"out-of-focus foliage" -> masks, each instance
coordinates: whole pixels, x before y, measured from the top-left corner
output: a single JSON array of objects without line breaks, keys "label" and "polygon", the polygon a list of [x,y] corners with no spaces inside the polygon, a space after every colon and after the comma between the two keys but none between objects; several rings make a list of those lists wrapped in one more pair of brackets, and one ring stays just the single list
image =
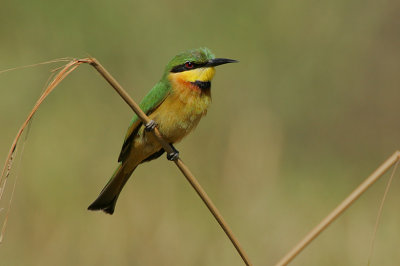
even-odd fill
[{"label": "out-of-focus foliage", "polygon": [[[207,45],[217,56],[238,59],[240,63],[219,67],[213,85],[213,105],[195,132],[177,146],[183,158],[219,208],[256,265],[272,265],[387,157],[399,147],[400,139],[400,73],[399,1],[277,1],[38,1],[3,2],[0,9],[0,70],[68,56],[79,57],[94,56],[113,74],[138,102],[160,77],[165,65],[172,56],[185,49]],[[91,67],[83,65],[64,81],[45,102],[35,117],[27,139],[21,164],[16,160],[1,207],[6,207],[17,171],[19,176],[4,242],[0,247],[1,265],[243,265],[239,256],[200,200],[173,164],[163,158],[139,167],[122,193],[113,216],[86,211],[112,173],[132,111]],[[370,240],[385,182],[381,180],[295,260],[293,265],[366,265]],[[54,64],[0,74],[0,159],[5,158],[15,133],[38,97]],[[392,184],[377,235],[372,265],[395,265],[400,263],[399,176]]]}]

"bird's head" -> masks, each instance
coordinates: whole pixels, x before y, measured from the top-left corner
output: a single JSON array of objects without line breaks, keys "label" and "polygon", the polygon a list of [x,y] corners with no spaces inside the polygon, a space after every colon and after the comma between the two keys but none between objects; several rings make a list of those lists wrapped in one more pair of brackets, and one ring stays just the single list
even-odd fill
[{"label": "bird's head", "polygon": [[165,71],[166,76],[170,82],[174,83],[177,82],[183,84],[188,84],[192,86],[195,86],[201,89],[209,89],[211,85],[211,81],[215,73],[215,66],[221,65],[223,64],[236,62],[238,61],[230,59],[222,58],[215,58],[214,54],[207,48],[199,48],[197,49],[189,50],[181,53],[175,56],[168,64]]}]

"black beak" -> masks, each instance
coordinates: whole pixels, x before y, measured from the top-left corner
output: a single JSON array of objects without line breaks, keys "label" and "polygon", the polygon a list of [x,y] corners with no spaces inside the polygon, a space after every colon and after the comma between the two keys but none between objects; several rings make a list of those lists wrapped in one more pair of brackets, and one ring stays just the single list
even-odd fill
[{"label": "black beak", "polygon": [[224,64],[230,63],[234,63],[239,62],[239,61],[231,59],[219,58],[215,58],[210,60],[209,60],[207,64],[206,63],[206,67],[212,67]]}]

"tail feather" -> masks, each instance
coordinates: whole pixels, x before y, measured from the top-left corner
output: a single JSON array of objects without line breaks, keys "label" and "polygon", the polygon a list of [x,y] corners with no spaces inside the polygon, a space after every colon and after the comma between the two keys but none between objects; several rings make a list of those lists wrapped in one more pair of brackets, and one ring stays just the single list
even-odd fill
[{"label": "tail feather", "polygon": [[126,165],[121,163],[118,167],[109,181],[100,193],[98,197],[88,208],[88,210],[101,210],[109,214],[113,214],[117,200],[122,189],[128,180],[135,168],[131,170],[126,169]]}]

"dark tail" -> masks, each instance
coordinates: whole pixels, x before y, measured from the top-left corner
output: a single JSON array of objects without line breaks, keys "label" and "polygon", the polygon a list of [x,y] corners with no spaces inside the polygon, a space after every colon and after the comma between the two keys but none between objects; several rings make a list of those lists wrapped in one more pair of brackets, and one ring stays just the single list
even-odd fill
[{"label": "dark tail", "polygon": [[113,214],[118,197],[122,189],[128,180],[135,168],[132,170],[127,170],[125,166],[121,163],[118,167],[109,181],[100,193],[98,197],[88,208],[88,210],[101,210],[109,214]]}]

